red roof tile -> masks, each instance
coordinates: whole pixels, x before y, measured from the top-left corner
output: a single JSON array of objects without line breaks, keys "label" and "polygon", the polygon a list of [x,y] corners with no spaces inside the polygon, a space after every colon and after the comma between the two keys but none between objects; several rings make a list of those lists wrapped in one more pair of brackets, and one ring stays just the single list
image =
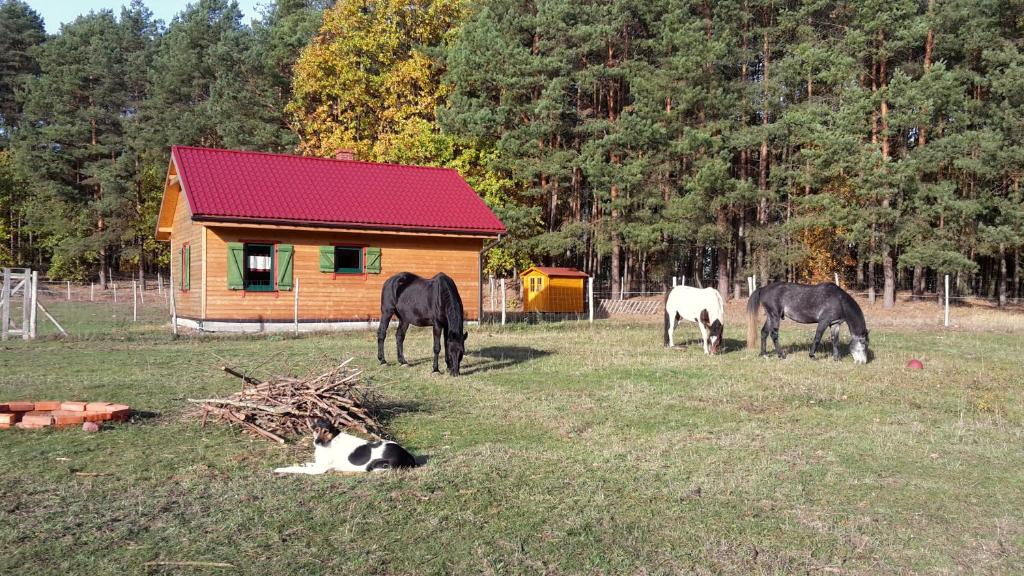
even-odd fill
[{"label": "red roof tile", "polygon": [[278,223],[470,233],[493,235],[506,233],[505,226],[455,170],[449,169],[376,163],[229,150],[174,146],[172,154],[194,218],[200,220],[255,221]]},{"label": "red roof tile", "polygon": [[564,267],[545,267],[535,266],[526,270],[520,274],[521,276],[526,274],[531,270],[539,271],[549,277],[561,277],[588,278],[587,274],[576,269]]}]

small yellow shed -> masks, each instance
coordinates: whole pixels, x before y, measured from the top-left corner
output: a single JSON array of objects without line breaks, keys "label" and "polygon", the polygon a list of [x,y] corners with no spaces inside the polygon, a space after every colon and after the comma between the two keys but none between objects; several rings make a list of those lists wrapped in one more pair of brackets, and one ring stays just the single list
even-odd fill
[{"label": "small yellow shed", "polygon": [[584,300],[585,282],[588,277],[584,272],[572,268],[552,267],[532,267],[520,273],[523,289],[524,312],[584,312]]}]

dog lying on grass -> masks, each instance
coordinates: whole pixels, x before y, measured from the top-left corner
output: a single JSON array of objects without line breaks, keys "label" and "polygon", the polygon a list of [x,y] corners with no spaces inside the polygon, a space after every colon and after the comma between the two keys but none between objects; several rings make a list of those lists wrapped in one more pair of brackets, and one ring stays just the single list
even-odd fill
[{"label": "dog lying on grass", "polygon": [[412,455],[398,444],[390,441],[368,441],[342,432],[330,422],[324,419],[319,419],[313,424],[314,438],[314,462],[288,467],[277,468],[273,472],[281,474],[321,474],[332,471],[347,472],[365,472],[404,468],[411,468],[417,465]]}]

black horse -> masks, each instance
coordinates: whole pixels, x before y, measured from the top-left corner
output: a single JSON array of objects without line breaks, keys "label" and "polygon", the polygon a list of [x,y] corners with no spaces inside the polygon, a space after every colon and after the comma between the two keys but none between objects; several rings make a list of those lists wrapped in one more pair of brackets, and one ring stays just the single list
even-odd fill
[{"label": "black horse", "polygon": [[409,325],[433,327],[433,372],[439,372],[438,357],[440,350],[440,339],[443,333],[445,344],[445,361],[449,371],[454,376],[458,376],[468,334],[463,331],[464,312],[462,301],[454,281],[442,272],[427,280],[408,272],[402,272],[389,278],[384,284],[381,297],[381,319],[378,331],[378,360],[385,365],[384,343],[391,318],[397,316],[399,323],[396,334],[398,360],[400,364],[408,364],[403,353],[404,338]]},{"label": "black horse", "polygon": [[748,348],[756,345],[756,327],[759,309],[762,305],[767,313],[767,319],[761,330],[760,353],[766,356],[766,340],[770,333],[778,357],[784,358],[785,354],[779,346],[778,335],[780,321],[787,317],[799,323],[808,324],[817,323],[817,329],[810,350],[810,357],[814,358],[824,331],[831,326],[833,360],[839,360],[839,333],[842,322],[846,322],[851,334],[850,352],[856,363],[867,363],[868,333],[862,310],[851,296],[834,283],[807,285],[784,282],[776,282],[755,290],[748,302]]}]

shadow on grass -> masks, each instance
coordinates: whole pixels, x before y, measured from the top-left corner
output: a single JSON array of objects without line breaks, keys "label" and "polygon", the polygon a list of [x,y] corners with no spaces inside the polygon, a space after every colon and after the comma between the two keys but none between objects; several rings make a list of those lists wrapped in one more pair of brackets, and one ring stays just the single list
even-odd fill
[{"label": "shadow on grass", "polygon": [[381,399],[373,403],[372,408],[373,416],[385,431],[389,431],[390,423],[399,416],[406,414],[424,412],[426,407],[423,403],[415,401],[402,401],[390,399]]},{"label": "shadow on grass", "polygon": [[[787,356],[795,355],[801,355],[805,357],[809,354],[813,339],[809,339],[801,343],[792,343],[780,347]],[[830,339],[823,339],[819,345],[814,360],[830,360],[833,352],[831,341]],[[841,340],[839,346],[839,359],[840,361],[851,356],[849,349],[850,342]],[[766,347],[766,356],[770,358],[777,358],[778,356],[769,338]],[[876,355],[873,350],[869,347],[867,354],[868,364],[876,359]],[[760,353],[759,342],[756,349]]]},{"label": "shadow on grass", "polygon": [[[734,353],[743,351],[746,347],[746,340],[723,338],[722,343],[718,351],[718,355]],[[696,348],[698,351],[703,352],[703,345],[700,338],[684,339],[675,338],[675,349],[680,350],[685,350],[692,346]]]},{"label": "shadow on grass", "polygon": [[461,373],[467,375],[503,369],[518,365],[528,361],[549,356],[551,352],[528,347],[516,346],[493,346],[470,351],[465,356],[473,358],[473,362],[464,365]]}]

